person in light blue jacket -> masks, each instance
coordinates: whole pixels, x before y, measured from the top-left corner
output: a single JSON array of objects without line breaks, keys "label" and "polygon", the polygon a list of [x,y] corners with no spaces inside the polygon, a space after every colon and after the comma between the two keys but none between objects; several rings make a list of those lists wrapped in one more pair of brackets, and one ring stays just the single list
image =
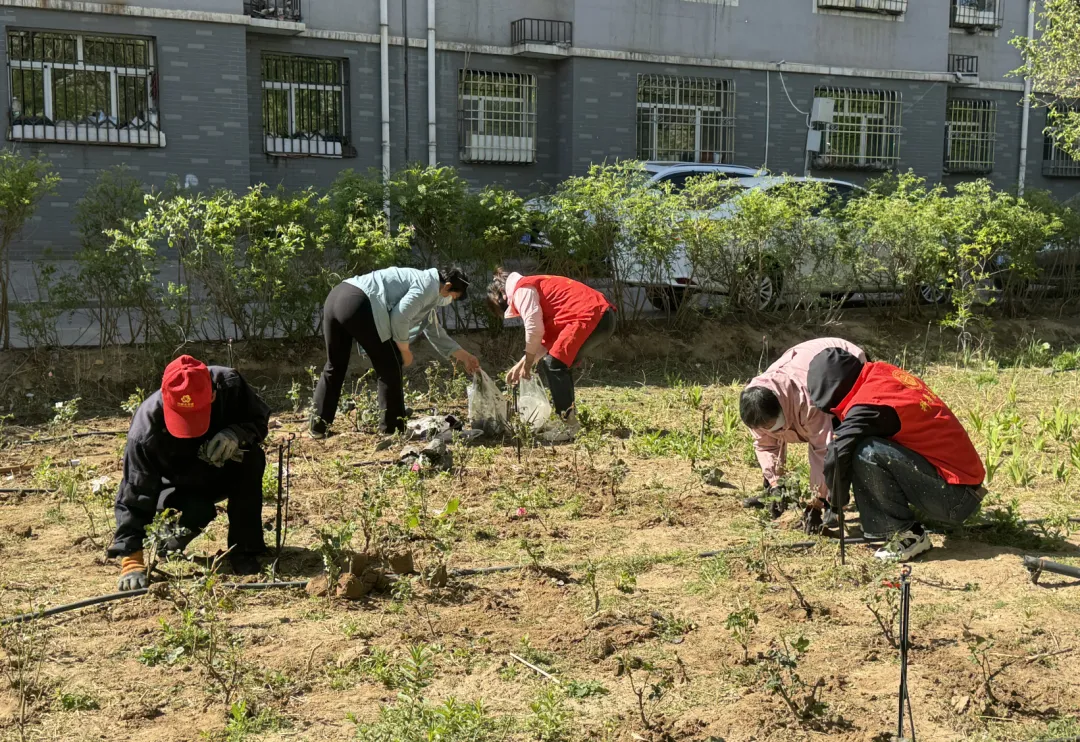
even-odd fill
[{"label": "person in light blue jacket", "polygon": [[378,399],[382,415],[379,432],[390,433],[404,431],[406,411],[403,388],[403,368],[413,363],[410,344],[421,332],[441,355],[459,361],[468,373],[474,374],[481,368],[478,359],[460,347],[446,332],[439,320],[437,310],[465,297],[469,283],[466,275],[456,267],[445,271],[392,267],[345,280],[331,291],[324,304],[323,327],[327,359],[315,391],[309,431],[312,438],[324,438],[334,419],[350,357],[352,341],[356,342],[370,358],[378,382]]}]

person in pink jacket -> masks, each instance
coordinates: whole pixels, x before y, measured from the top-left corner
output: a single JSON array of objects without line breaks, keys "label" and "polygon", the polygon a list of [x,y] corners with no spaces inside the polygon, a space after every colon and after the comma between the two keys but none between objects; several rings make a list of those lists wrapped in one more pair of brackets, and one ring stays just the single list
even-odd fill
[{"label": "person in pink jacket", "polygon": [[829,348],[840,348],[866,363],[865,351],[840,338],[821,338],[799,344],[789,349],[763,373],[750,381],[740,396],[740,418],[752,431],[756,456],[764,474],[764,486],[770,497],[751,497],[744,501],[744,507],[763,508],[768,501],[773,518],[779,517],[789,503],[779,484],[784,471],[788,443],[808,443],[811,489],[824,498],[829,491],[823,472],[825,455],[832,432],[832,417],[813,406],[807,386],[807,376],[810,363],[817,354]]}]

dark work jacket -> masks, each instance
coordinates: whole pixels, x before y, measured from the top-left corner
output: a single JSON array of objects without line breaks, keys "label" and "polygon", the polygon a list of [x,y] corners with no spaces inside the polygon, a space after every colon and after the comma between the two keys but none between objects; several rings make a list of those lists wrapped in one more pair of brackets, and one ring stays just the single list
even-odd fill
[{"label": "dark work jacket", "polygon": [[249,386],[237,371],[228,367],[209,366],[216,395],[211,407],[211,418],[207,433],[200,438],[182,439],[172,436],[165,426],[161,391],[157,391],[145,400],[134,415],[129,431],[124,455],[123,474],[115,504],[117,529],[113,544],[108,551],[110,556],[126,555],[142,549],[146,527],[152,522],[161,501],[175,490],[201,492],[213,488],[213,477],[221,470],[198,459],[199,448],[228,426],[236,432],[242,449],[258,446],[268,434],[269,407]]}]

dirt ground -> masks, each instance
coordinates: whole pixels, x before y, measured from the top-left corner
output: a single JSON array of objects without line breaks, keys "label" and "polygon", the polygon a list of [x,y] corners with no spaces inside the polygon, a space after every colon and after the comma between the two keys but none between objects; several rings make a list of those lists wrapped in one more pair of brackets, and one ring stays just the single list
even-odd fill
[{"label": "dirt ground", "polygon": [[[0,700],[2,739],[83,740],[345,740],[398,738],[386,712],[408,705],[401,692],[415,691],[430,710],[451,697],[462,703],[481,701],[487,731],[446,733],[443,740],[887,740],[896,729],[899,657],[869,607],[876,606],[891,631],[897,567],[877,564],[864,544],[851,545],[841,566],[836,540],[803,535],[794,509],[774,523],[739,505],[760,483],[747,432],[738,421],[737,394],[749,376],[793,342],[823,333],[862,342],[876,358],[898,361],[919,372],[958,414],[995,471],[981,524],[933,537],[935,548],[912,565],[910,706],[920,740],[1031,740],[1080,735],[1080,582],[1047,574],[1033,585],[1020,558],[1035,553],[1080,566],[1080,540],[1067,518],[1080,515],[1080,371],[1051,369],[1059,347],[1075,348],[1080,326],[1073,320],[1007,324],[964,367],[947,361],[956,339],[917,323],[882,326],[855,317],[825,330],[705,326],[683,337],[655,328],[614,343],[606,360],[582,369],[578,390],[585,430],[574,444],[540,445],[523,436],[455,445],[452,471],[423,478],[384,463],[401,447],[376,451],[380,439],[362,419],[372,396],[367,380],[354,388],[359,422],[341,416],[325,442],[298,436],[292,444],[290,530],[276,579],[305,580],[322,571],[318,531],[343,536],[342,524],[356,524],[350,548],[363,550],[366,524],[374,545],[412,553],[420,573],[504,565],[522,569],[430,581],[416,575],[355,601],[307,595],[303,589],[191,592],[178,580],[146,595],[3,629],[6,677]],[[81,431],[125,431],[128,417],[120,405],[137,387],[152,388],[153,364],[133,354],[60,351],[52,355],[11,356],[0,362],[0,401],[14,409],[0,431],[0,611],[7,616],[115,591],[119,565],[103,556],[113,526],[110,504],[121,476],[122,434],[70,437]],[[275,408],[263,521],[274,525],[277,441],[303,430],[310,383],[306,368],[318,362],[318,349],[263,350],[217,346],[196,354],[238,366]],[[420,354],[409,393],[413,408],[465,415],[465,380]],[[205,662],[207,638],[176,639],[184,627],[196,626],[231,650],[232,685],[214,678],[224,665]],[[490,370],[507,367],[519,337],[468,338]],[[188,550],[199,559],[225,548],[224,513]],[[410,649],[422,654],[426,681],[410,686]],[[805,451],[790,454],[792,475],[806,479]],[[20,689],[37,692],[21,714]],[[41,677],[17,678],[39,660]],[[61,403],[78,395],[79,415]]]}]

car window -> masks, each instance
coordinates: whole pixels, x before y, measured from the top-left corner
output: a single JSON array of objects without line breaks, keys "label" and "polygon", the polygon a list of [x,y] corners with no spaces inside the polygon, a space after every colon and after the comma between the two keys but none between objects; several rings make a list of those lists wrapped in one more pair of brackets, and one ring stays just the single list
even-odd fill
[{"label": "car window", "polygon": [[680,192],[685,188],[687,180],[695,175],[695,173],[685,171],[664,175],[657,179],[657,182],[666,182],[670,183],[672,192]]}]

